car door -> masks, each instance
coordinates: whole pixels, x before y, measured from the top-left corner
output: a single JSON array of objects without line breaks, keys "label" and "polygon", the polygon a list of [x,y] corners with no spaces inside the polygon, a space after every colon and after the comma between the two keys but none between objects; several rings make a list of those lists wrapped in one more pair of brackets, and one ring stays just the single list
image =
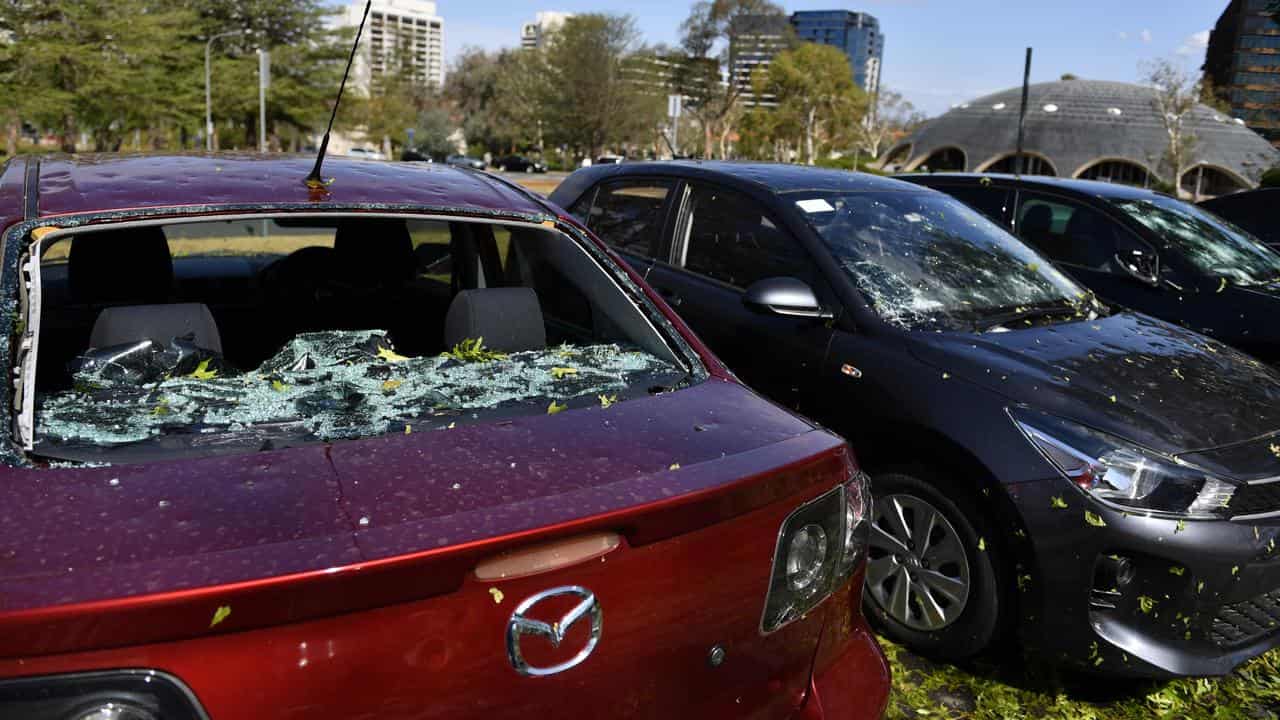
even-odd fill
[{"label": "car door", "polygon": [[820,370],[832,332],[829,322],[819,319],[776,316],[750,309],[742,302],[745,289],[757,281],[773,277],[795,277],[810,285],[825,308],[836,308],[835,298],[805,247],[760,203],[738,192],[709,183],[690,183],[683,187],[681,209],[674,224],[666,257],[655,262],[647,280],[661,293],[721,359],[745,382],[785,406],[804,412],[818,392]]},{"label": "car door", "polygon": [[1117,220],[1084,202],[1054,194],[1022,189],[1018,191],[1014,228],[1017,235],[1051,259],[1055,265],[1092,291],[1106,303],[1131,309],[1175,322],[1182,322],[1175,289],[1165,283],[1143,280],[1125,266],[1126,261],[1138,254],[1152,258],[1159,256],[1156,249]]},{"label": "car door", "polygon": [[678,183],[673,179],[651,178],[628,178],[599,185],[586,192],[568,210],[611,247],[642,276],[646,276],[660,248]]},{"label": "car door", "polygon": [[986,216],[1006,231],[1012,231],[1013,194],[1010,189],[990,183],[988,178],[984,178],[985,183],[977,186],[938,185],[933,187],[952,196]]}]

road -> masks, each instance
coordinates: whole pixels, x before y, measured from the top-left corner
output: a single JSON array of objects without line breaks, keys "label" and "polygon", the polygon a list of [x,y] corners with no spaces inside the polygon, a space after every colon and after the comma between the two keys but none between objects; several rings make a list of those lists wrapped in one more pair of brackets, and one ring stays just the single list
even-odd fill
[{"label": "road", "polygon": [[494,173],[508,178],[532,190],[545,196],[549,194],[568,176],[568,172],[551,172],[540,174],[530,174],[514,172],[509,173],[504,171],[493,171]]}]

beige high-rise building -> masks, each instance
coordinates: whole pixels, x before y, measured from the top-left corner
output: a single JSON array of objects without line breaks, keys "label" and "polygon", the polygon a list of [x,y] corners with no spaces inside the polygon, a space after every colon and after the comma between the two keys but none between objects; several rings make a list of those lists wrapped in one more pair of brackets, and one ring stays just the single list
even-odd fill
[{"label": "beige high-rise building", "polygon": [[[444,82],[444,21],[437,13],[437,4],[432,0],[374,0],[353,69],[352,84],[367,91],[374,77],[397,70],[404,64],[411,66],[413,75],[424,84],[438,89]],[[357,27],[363,14],[365,3],[358,0],[347,7],[343,19],[344,24]]]},{"label": "beige high-rise building", "polygon": [[543,47],[549,35],[560,29],[568,18],[573,17],[572,13],[548,11],[536,12],[535,19],[522,25],[521,32],[521,47],[528,49]]}]

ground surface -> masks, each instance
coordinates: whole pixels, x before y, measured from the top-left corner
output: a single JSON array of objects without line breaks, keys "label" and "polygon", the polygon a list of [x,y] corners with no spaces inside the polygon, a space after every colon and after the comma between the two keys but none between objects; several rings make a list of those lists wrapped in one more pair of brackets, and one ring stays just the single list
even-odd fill
[{"label": "ground surface", "polygon": [[[1144,720],[1151,718],[1234,720],[1280,719],[1280,649],[1257,659],[1224,678],[1183,680],[1168,682],[1142,682],[1055,674],[1014,661],[978,663],[965,667],[933,662],[882,640],[893,669],[893,692],[886,717],[890,720],[930,718],[989,720],[1044,718],[1051,720]],[[501,173],[546,196],[567,176],[566,172],[535,175]]]},{"label": "ground surface", "polygon": [[893,670],[893,691],[886,716],[890,720],[933,718],[988,720],[1012,718],[1045,718],[1051,720],[1135,720],[1153,718],[1244,720],[1280,717],[1280,650],[1264,655],[1224,678],[1150,682],[1089,677],[1032,669],[1020,661],[980,662],[964,668],[920,658],[900,646],[881,640]]}]

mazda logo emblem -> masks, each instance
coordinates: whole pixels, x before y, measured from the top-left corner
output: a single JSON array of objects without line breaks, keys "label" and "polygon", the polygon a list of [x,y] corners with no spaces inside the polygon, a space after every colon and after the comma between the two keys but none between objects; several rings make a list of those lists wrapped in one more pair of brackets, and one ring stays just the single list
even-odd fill
[{"label": "mazda logo emblem", "polygon": [[[593,652],[600,639],[602,628],[602,610],[593,592],[579,586],[563,586],[544,591],[527,598],[517,606],[507,625],[506,641],[509,660],[516,671],[525,676],[537,677],[558,674],[579,665]],[[526,661],[521,650],[521,636],[535,636],[550,642],[553,647],[559,648],[572,627],[585,619],[590,619],[589,637],[584,647],[566,662],[546,667],[535,667]],[[536,606],[546,600],[563,596],[571,596],[581,599],[576,605],[558,620],[550,623],[528,617],[528,613]]]}]

